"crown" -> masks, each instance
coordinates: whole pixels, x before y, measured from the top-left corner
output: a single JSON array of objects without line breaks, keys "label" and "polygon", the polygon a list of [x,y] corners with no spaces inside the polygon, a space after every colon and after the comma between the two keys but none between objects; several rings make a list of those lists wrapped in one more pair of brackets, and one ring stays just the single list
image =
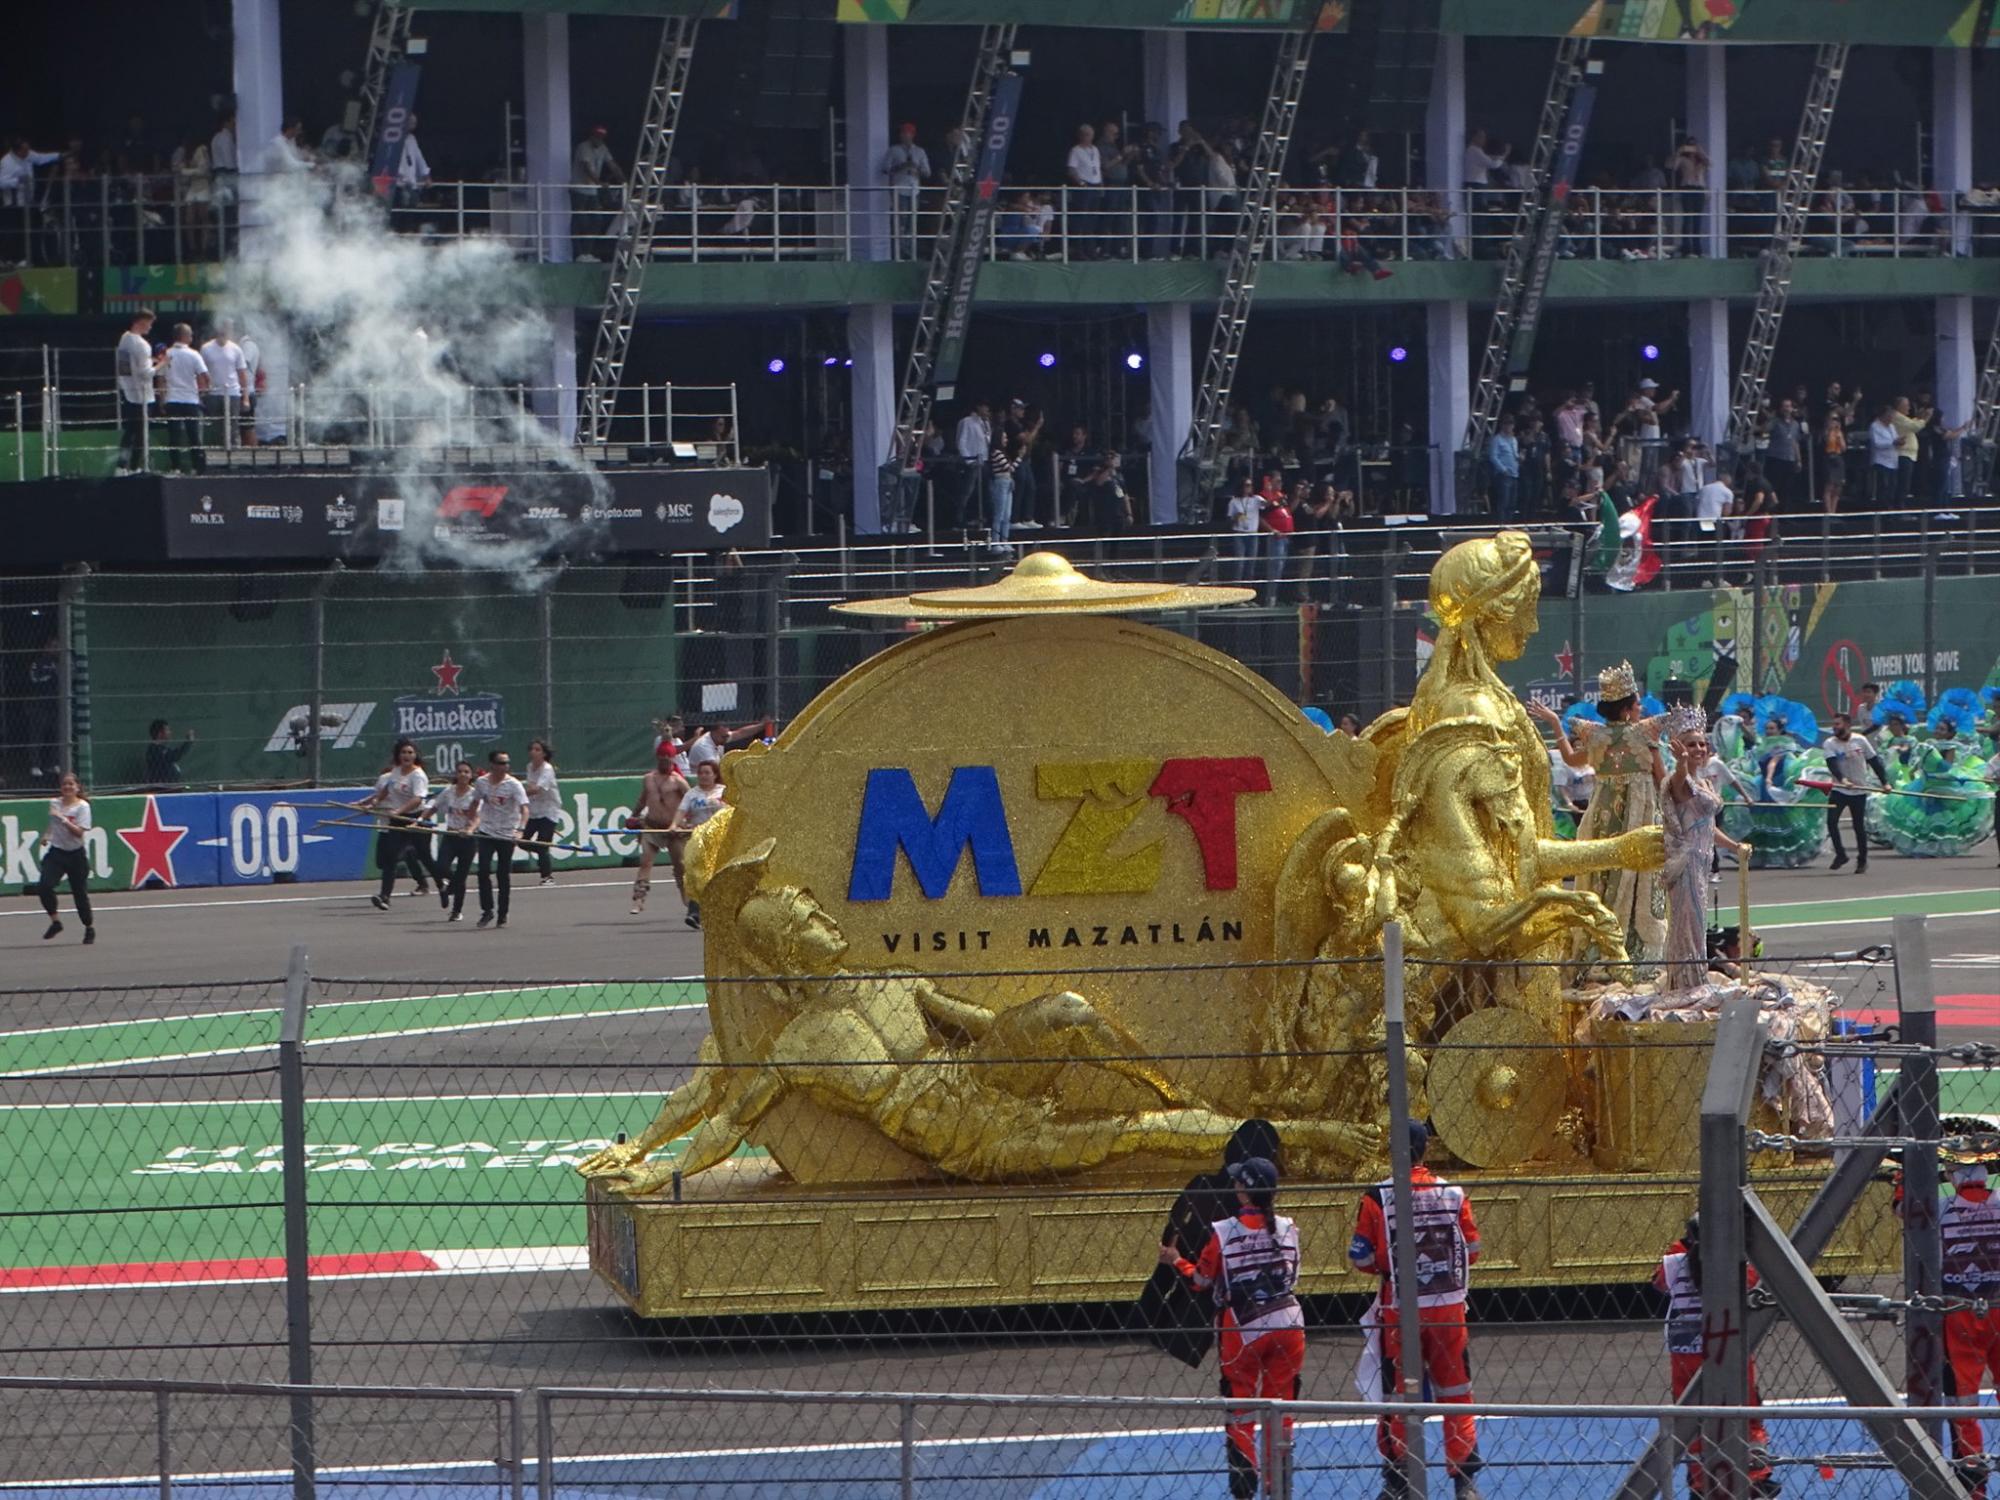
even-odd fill
[{"label": "crown", "polygon": [[1707,715],[1699,708],[1692,705],[1679,705],[1669,711],[1665,718],[1664,731],[1668,739],[1676,739],[1689,734],[1705,732],[1708,724]]},{"label": "crown", "polygon": [[1639,694],[1635,673],[1630,663],[1626,661],[1615,667],[1602,670],[1599,675],[1599,701],[1615,701],[1627,698],[1636,698]]}]

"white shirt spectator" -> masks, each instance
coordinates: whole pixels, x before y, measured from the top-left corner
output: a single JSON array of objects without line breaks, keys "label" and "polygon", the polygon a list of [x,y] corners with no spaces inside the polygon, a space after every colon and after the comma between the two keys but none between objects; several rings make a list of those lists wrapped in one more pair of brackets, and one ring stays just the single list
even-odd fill
[{"label": "white shirt spectator", "polygon": [[692,776],[694,766],[704,762],[720,762],[723,754],[716,744],[711,733],[705,732],[689,743],[682,758],[687,766],[684,775]]},{"label": "white shirt spectator", "polygon": [[60,797],[49,801],[50,819],[47,834],[48,845],[59,850],[74,851],[84,848],[85,838],[65,825],[62,819],[66,818],[87,832],[93,825],[90,804],[82,799],[66,808]]},{"label": "white shirt spectator", "polygon": [[211,170],[216,171],[237,172],[239,167],[239,162],[236,137],[232,126],[223,126],[212,136],[209,147]]},{"label": "white shirt spectator", "polygon": [[201,398],[201,384],[207,377],[207,364],[200,354],[188,344],[174,344],[166,353],[163,367],[165,379],[165,402],[170,405],[199,405]]},{"label": "white shirt spectator", "polygon": [[497,782],[483,774],[476,782],[475,793],[480,811],[479,835],[511,841],[518,837],[527,814],[527,792],[522,783],[510,774]]},{"label": "white shirt spectator", "polygon": [[150,405],[153,392],[153,353],[149,340],[129,328],[120,338],[116,353],[116,381],[121,400],[130,404]]},{"label": "white shirt spectator", "polygon": [[1208,180],[1210,189],[1206,205],[1212,210],[1223,207],[1226,199],[1235,193],[1238,183],[1235,167],[1220,151],[1209,152],[1208,165]]},{"label": "white shirt spectator", "polygon": [[1468,186],[1485,186],[1489,184],[1491,170],[1501,164],[1500,159],[1490,155],[1479,145],[1468,143],[1463,154],[1463,183]]},{"label": "white shirt spectator", "polygon": [[955,442],[958,455],[961,459],[984,465],[992,449],[990,423],[975,411],[966,414],[957,425]]},{"label": "white shirt spectator", "polygon": [[1717,479],[1706,484],[1700,489],[1696,507],[1697,520],[1713,523],[1727,514],[1734,493],[1726,482]]},{"label": "white shirt spectator", "polygon": [[561,808],[558,780],[554,766],[544,761],[539,765],[529,765],[524,771],[522,779],[528,791],[530,817],[553,820],[559,817]]},{"label": "white shirt spectator", "polygon": [[1870,456],[1873,466],[1894,471],[1898,464],[1897,446],[1898,436],[1894,425],[1884,420],[1878,420],[1870,424],[1869,431]]},{"label": "white shirt spectator", "polygon": [[30,151],[24,155],[11,150],[0,156],[0,203],[9,206],[26,206],[32,203],[34,175],[37,167],[55,163],[61,158],[59,153]]},{"label": "white shirt spectator", "polygon": [[1233,495],[1228,502],[1227,515],[1232,532],[1243,534],[1254,534],[1260,531],[1263,502],[1259,495]]},{"label": "white shirt spectator", "polygon": [[242,377],[246,369],[242,349],[232,341],[220,338],[212,338],[201,346],[200,354],[206,365],[209,375],[211,392],[232,398],[239,398],[243,393]]},{"label": "white shirt spectator", "polygon": [[925,178],[930,175],[931,169],[927,154],[921,146],[897,142],[890,146],[884,158],[883,171],[893,187],[906,194],[916,192]]},{"label": "white shirt spectator", "polygon": [[606,142],[593,134],[577,144],[572,159],[572,176],[577,183],[589,185],[601,185],[605,182],[610,169],[615,164]]},{"label": "white shirt spectator", "polygon": [[1094,144],[1077,144],[1070,149],[1067,159],[1067,169],[1078,184],[1088,187],[1096,187],[1102,185],[1102,163],[1099,148]]},{"label": "white shirt spectator", "polygon": [[405,136],[396,176],[397,186],[412,188],[421,186],[429,182],[431,175],[427,162],[415,136],[412,132]]},{"label": "white shirt spectator", "polygon": [[1654,400],[1649,396],[1642,394],[1635,399],[1634,408],[1639,414],[1639,435],[1642,440],[1658,440],[1661,436],[1661,429]]},{"label": "white shirt spectator", "polygon": [[293,141],[280,133],[269,144],[265,151],[264,170],[274,175],[304,170],[307,164],[305,157]]}]

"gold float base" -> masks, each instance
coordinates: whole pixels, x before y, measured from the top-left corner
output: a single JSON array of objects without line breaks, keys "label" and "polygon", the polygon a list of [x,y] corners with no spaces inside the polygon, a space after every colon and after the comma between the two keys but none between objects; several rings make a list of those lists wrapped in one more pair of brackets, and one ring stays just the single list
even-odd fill
[{"label": "gold float base", "polygon": [[[591,1268],[637,1315],[656,1319],[1114,1302],[1135,1299],[1150,1274],[1165,1219],[1179,1184],[872,1189],[838,1192],[804,1190],[767,1165],[745,1160],[695,1178],[681,1201],[628,1201],[589,1183],[586,1194]],[[1695,1207],[1697,1184],[1692,1177],[1589,1175],[1548,1176],[1456,1170],[1448,1175],[1469,1189],[1484,1248],[1474,1279],[1480,1289],[1645,1283]],[[1346,1265],[1359,1184],[1286,1184],[1283,1209],[1299,1221],[1305,1254],[1299,1291],[1307,1294],[1366,1293],[1370,1282]],[[1901,1241],[1886,1185],[1872,1185],[1816,1267],[1823,1276],[1891,1273],[1900,1266]],[[1781,1224],[1791,1225],[1819,1185],[1823,1169],[1806,1166],[1753,1176],[1753,1184]]]}]

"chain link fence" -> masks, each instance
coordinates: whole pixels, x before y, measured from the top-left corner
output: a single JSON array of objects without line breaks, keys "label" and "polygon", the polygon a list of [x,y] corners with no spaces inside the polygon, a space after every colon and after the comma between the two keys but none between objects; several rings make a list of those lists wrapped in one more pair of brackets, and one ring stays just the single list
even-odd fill
[{"label": "chain link fence", "polygon": [[[672,978],[517,986],[293,976],[196,989],[14,993],[0,1079],[10,1197],[0,1216],[1,1353],[12,1370],[85,1380],[286,1381],[364,1386],[927,1392],[938,1398],[994,1392],[1180,1402],[1214,1393],[1200,1305],[1147,1285],[1188,1170],[1220,1161],[1246,1099],[1275,1124],[1289,1163],[1280,1208],[1300,1223],[1309,1360],[1299,1394],[1317,1402],[1381,1397],[1358,1378],[1376,1284],[1346,1258],[1364,1189],[1385,1171],[1387,1041],[1379,1019],[1342,1031],[1337,997],[1381,991],[1378,961],[1242,970],[1229,966],[1087,971],[1066,979],[1091,996],[1047,994],[1047,975],[806,973],[730,983]],[[1513,986],[1520,1006],[1554,973],[1408,964],[1410,1110],[1439,1130],[1438,1172],[1467,1186],[1482,1238],[1469,1312],[1475,1399],[1562,1408],[1669,1398],[1655,1270],[1698,1198],[1697,1107],[1715,1028],[1699,1019],[1622,1021],[1574,999],[1539,1040],[1478,1033],[1456,1010],[1474,987]],[[899,1477],[897,1410],[797,1399],[780,1422],[749,1404],[675,1407],[669,1436],[632,1408],[563,1416],[562,1455],[677,1454],[659,1473],[611,1466],[618,1483],[800,1483],[858,1495]],[[967,1454],[1002,1453],[1014,1481],[1118,1475],[1136,1495],[1219,1468],[1213,1413],[1020,1413],[971,1402],[924,1415],[916,1477],[944,1489]],[[1773,1051],[1754,1128],[1785,1136],[1858,1133],[1902,1053]],[[1817,1267],[1843,1293],[1854,1334],[1892,1371],[1903,1341],[1899,1226],[1884,1181],[1868,1189]],[[150,1419],[142,1402],[96,1445],[100,1401],[41,1394],[27,1423],[0,1422],[0,1473],[138,1474]],[[1596,1493],[1639,1417],[1590,1425],[1544,1417],[1499,1428],[1485,1456],[1550,1486],[1495,1493]],[[1303,995],[1303,1031],[1244,1050],[1140,1054],[1122,1023],[1150,1036],[1272,976]],[[917,1049],[891,1070],[850,1049],[789,1050],[735,1066],[703,1043],[712,1031],[802,1015],[892,1028],[921,1008]],[[473,1418],[446,1433],[386,1400],[352,1405],[354,1428],[322,1463],[468,1463]],[[1824,990],[1827,1017],[1879,1026],[1897,1015],[1893,970],[1849,956],[1766,960],[1758,971]],[[1800,1213],[1841,1151],[1788,1138],[1751,1154],[1752,1182],[1783,1223]],[[1781,1320],[1756,1353],[1762,1396],[1776,1408],[1829,1401],[1837,1390],[1806,1341]],[[1299,1446],[1298,1480],[1342,1494],[1372,1462],[1364,1417],[1348,1413]],[[656,1193],[635,1205],[631,1247],[619,1243],[621,1200],[577,1169],[646,1147]],[[1942,1086],[1948,1116],[1987,1100],[1992,1052],[1961,1049]],[[1521,1094],[1503,1110],[1479,1104],[1466,1069],[1509,1069]],[[1788,1069],[1807,1069],[1835,1109],[1829,1121],[1802,1115]],[[954,996],[998,990],[1009,1024],[990,1026]],[[219,1468],[258,1469],[267,1459],[247,1438]],[[1832,1433],[1788,1442],[1792,1452],[1857,1446]],[[731,1114],[763,1087],[762,1115]]]}]

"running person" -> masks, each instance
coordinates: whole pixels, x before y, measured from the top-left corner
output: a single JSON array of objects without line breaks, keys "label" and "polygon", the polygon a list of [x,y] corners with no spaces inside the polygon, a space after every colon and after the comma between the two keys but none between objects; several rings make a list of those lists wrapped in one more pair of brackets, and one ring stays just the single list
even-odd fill
[{"label": "running person", "polygon": [[650,877],[658,850],[667,849],[677,890],[683,879],[682,847],[685,841],[670,833],[689,784],[678,768],[679,749],[670,736],[661,738],[656,747],[656,769],[643,777],[641,801],[626,825],[639,831],[639,868],[633,884],[631,914],[642,913],[650,887]]},{"label": "running person", "polygon": [[429,780],[414,742],[400,738],[393,747],[391,763],[378,778],[371,794],[356,805],[358,810],[373,813],[386,820],[376,841],[376,861],[380,875],[380,890],[369,899],[378,910],[387,911],[399,865],[407,858],[438,882],[441,906],[450,901],[443,889],[443,877],[431,853],[429,835],[411,827],[420,817],[429,794]]},{"label": "running person", "polygon": [[[722,810],[726,802],[725,791],[719,775],[719,761],[705,760],[695,764],[695,785],[686,791],[669,833],[669,845],[675,865],[677,885],[681,882],[685,846],[692,833]],[[699,903],[687,899],[685,922],[691,928],[700,929],[701,923]]]},{"label": "running person", "polygon": [[[511,761],[507,752],[496,749],[488,754],[488,773],[475,785],[477,857],[477,877],[481,910],[478,926],[506,926],[510,904],[512,853],[527,812],[528,794],[524,784],[510,774]],[[493,883],[498,878],[497,925]]]},{"label": "running person", "polygon": [[56,887],[67,878],[74,906],[84,926],[83,943],[95,943],[95,932],[88,888],[90,870],[85,841],[92,826],[92,812],[76,775],[66,772],[60,779],[57,797],[49,801],[49,819],[36,894],[50,920],[42,939],[54,939],[64,928],[57,914]]},{"label": "running person", "polygon": [[[1171,1242],[1160,1245],[1159,1260],[1200,1289],[1211,1290],[1216,1306],[1223,1391],[1233,1399],[1297,1399],[1305,1349],[1304,1319],[1295,1292],[1300,1266],[1299,1234],[1294,1222],[1275,1213],[1274,1202],[1279,1176],[1273,1162],[1255,1156],[1228,1167],[1238,1205],[1234,1216],[1215,1223],[1197,1262],[1189,1262]],[[1243,1500],[1258,1494],[1260,1468],[1254,1421],[1250,1410],[1231,1411],[1225,1428],[1230,1494]],[[1264,1434],[1264,1471],[1269,1473],[1279,1439],[1267,1428]],[[1284,1418],[1282,1442],[1289,1448],[1292,1421]]]},{"label": "running person", "polygon": [[528,764],[521,779],[528,792],[528,818],[522,830],[523,840],[537,841],[537,846],[529,846],[533,855],[537,856],[541,885],[553,883],[551,844],[555,839],[561,804],[556,768],[548,742],[534,738],[528,744]]},{"label": "running person", "polygon": [[455,770],[452,785],[439,791],[433,802],[434,811],[441,817],[443,830],[440,868],[443,873],[443,888],[450,894],[448,921],[461,921],[468,876],[479,843],[475,837],[479,822],[479,799],[477,794],[475,769],[469,761],[460,761]]}]

